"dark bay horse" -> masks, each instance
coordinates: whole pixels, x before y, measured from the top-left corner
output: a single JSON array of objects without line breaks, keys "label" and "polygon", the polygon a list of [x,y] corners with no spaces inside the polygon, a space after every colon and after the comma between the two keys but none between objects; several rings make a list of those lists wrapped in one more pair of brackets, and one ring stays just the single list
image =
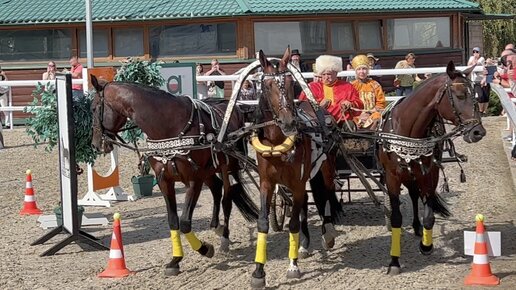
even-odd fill
[{"label": "dark bay horse", "polygon": [[[240,168],[237,160],[221,153],[216,153],[210,149],[210,140],[214,140],[227,102],[222,100],[199,102],[185,96],[174,96],[163,91],[135,83],[114,82],[101,86],[93,75],[92,83],[96,90],[92,105],[93,115],[93,146],[103,153],[109,153],[113,148],[113,141],[129,117],[147,136],[148,149],[155,149],[148,152],[149,162],[157,177],[160,189],[165,199],[172,242],[172,261],[166,266],[165,275],[179,275],[179,264],[183,257],[180,232],[184,234],[191,247],[202,255],[211,258],[214,253],[213,246],[208,243],[200,241],[193,232],[191,226],[193,212],[200,194],[203,182],[210,188],[214,197],[214,208],[211,227],[216,228],[219,224],[219,214],[221,198],[224,216],[223,232],[221,238],[221,251],[229,251],[229,219],[233,201],[248,221],[256,221],[258,214],[257,207],[245,191],[241,183],[239,173]],[[178,218],[175,189],[175,182],[183,182],[187,188],[182,216]],[[235,130],[244,125],[242,117],[237,113],[233,114],[228,126],[229,130]],[[218,177],[215,173],[222,173],[222,183]],[[225,189],[222,199],[222,185]]]},{"label": "dark bay horse", "polygon": [[[402,184],[408,189],[414,211],[413,227],[416,235],[421,236],[420,247],[421,253],[428,255],[433,251],[432,230],[435,220],[434,213],[438,213],[444,217],[448,217],[450,213],[436,190],[438,184],[443,142],[452,137],[462,135],[464,140],[469,143],[479,142],[487,133],[482,125],[477,102],[475,98],[472,83],[467,79],[474,67],[469,68],[462,72],[456,70],[454,65],[451,61],[447,67],[446,73],[440,74],[424,82],[408,97],[397,104],[385,116],[380,135],[383,140],[379,152],[379,159],[385,171],[385,179],[392,211],[391,218],[392,233],[391,240],[391,260],[388,273],[395,275],[400,273],[399,258],[401,254],[401,234],[402,216],[400,210],[400,188]],[[418,201],[420,197],[424,205],[423,225],[419,222],[418,211]],[[456,126],[450,133],[444,135],[444,119]]]},{"label": "dark bay horse", "polygon": [[[313,165],[311,158],[312,148],[310,136],[298,131],[299,126],[298,117],[294,101],[294,81],[288,66],[290,59],[290,49],[287,48],[281,60],[270,62],[261,50],[259,54],[259,60],[264,73],[261,82],[262,94],[259,101],[259,111],[262,115],[259,122],[273,122],[257,132],[250,140],[257,153],[258,172],[260,179],[260,210],[257,228],[258,234],[255,261],[255,270],[252,274],[251,287],[265,287],[265,269],[267,246],[267,236],[269,228],[269,211],[274,188],[278,183],[290,188],[293,202],[289,227],[289,254],[290,264],[287,274],[287,278],[299,278],[301,274],[298,267],[299,247],[308,247],[307,210],[306,184],[310,177]],[[333,181],[335,174],[335,156],[328,156],[327,160],[320,166],[320,171],[311,182],[313,195],[320,214],[323,218],[323,239],[332,248],[336,232],[331,223],[341,218],[342,208],[335,194],[335,185]],[[300,244],[300,228],[305,237]],[[325,216],[325,209],[331,209],[331,214]],[[308,103],[304,101],[304,107],[311,109]]]}]

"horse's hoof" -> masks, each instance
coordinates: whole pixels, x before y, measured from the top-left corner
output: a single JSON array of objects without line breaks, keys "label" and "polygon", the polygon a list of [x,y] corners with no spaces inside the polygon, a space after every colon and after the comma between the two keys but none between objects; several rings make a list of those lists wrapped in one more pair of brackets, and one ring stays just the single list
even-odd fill
[{"label": "horse's hoof", "polygon": [[299,269],[289,269],[287,272],[287,278],[290,279],[297,279],[301,278],[301,273]]},{"label": "horse's hoof", "polygon": [[401,268],[397,266],[389,266],[387,273],[388,275],[395,276],[400,274],[401,272]]},{"label": "horse's hoof", "polygon": [[326,239],[323,235],[322,240],[322,245],[324,250],[329,250],[333,248],[335,244],[335,239],[333,238],[330,240],[326,240]]},{"label": "horse's hoof", "polygon": [[429,246],[424,246],[421,241],[419,245],[420,252],[424,255],[428,255],[432,254],[434,247],[433,249],[433,244],[432,244]]},{"label": "horse's hoof", "polygon": [[179,275],[180,271],[179,267],[167,267],[166,269],[165,267],[164,275],[168,277],[172,276],[176,276]]},{"label": "horse's hoof", "polygon": [[217,236],[222,237],[224,232],[224,226],[220,225],[218,225],[215,229],[214,227],[214,231]]},{"label": "horse's hoof", "polygon": [[220,252],[227,253],[229,252],[229,246],[230,242],[229,239],[222,237],[221,238],[221,243],[219,249]]},{"label": "horse's hoof", "polygon": [[305,259],[309,257],[309,251],[306,249],[302,247],[300,247],[298,251],[298,258],[301,259]]},{"label": "horse's hoof", "polygon": [[420,237],[424,236],[423,235],[423,229],[421,228],[414,228],[414,232],[415,236]]},{"label": "horse's hoof", "polygon": [[205,245],[207,249],[206,255],[205,253],[205,257],[210,258],[212,258],[214,255],[215,251],[213,245],[212,245],[208,243],[204,243],[204,247]]},{"label": "horse's hoof", "polygon": [[251,287],[254,289],[261,288],[265,288],[266,284],[265,277],[259,278],[252,277],[251,280]]}]

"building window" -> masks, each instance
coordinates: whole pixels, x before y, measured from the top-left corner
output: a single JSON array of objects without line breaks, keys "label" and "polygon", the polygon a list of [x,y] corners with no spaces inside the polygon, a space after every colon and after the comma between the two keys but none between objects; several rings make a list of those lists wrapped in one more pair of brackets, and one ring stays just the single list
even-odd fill
[{"label": "building window", "polygon": [[0,30],[0,61],[15,61],[42,60],[46,61],[51,60],[64,60],[70,58],[72,43],[72,32],[68,29],[54,29],[50,30]]},{"label": "building window", "polygon": [[432,18],[417,18],[395,19],[387,20],[388,34],[388,49],[410,49],[425,48],[446,47],[450,47],[451,30],[449,17],[436,17]]},{"label": "building window", "polygon": [[343,22],[339,23],[332,23],[331,28],[331,33],[332,51],[351,51],[355,50],[354,36],[353,29],[353,24],[350,22]]},{"label": "building window", "polygon": [[[93,29],[93,57],[109,57],[109,29]],[[79,55],[82,59],[87,57],[87,51],[86,30],[79,30]]]},{"label": "building window", "polygon": [[368,21],[366,22],[358,22],[357,25],[358,34],[359,42],[359,50],[375,50],[382,49],[382,44],[381,21]]},{"label": "building window", "polygon": [[119,28],[113,29],[114,45],[114,56],[118,57],[143,56],[144,52],[143,41],[143,28]]},{"label": "building window", "polygon": [[305,21],[303,22],[258,22],[254,23],[255,44],[256,51],[262,50],[268,55],[282,55],[289,44],[291,49],[297,49],[302,53],[316,53],[326,51],[326,21]]},{"label": "building window", "polygon": [[207,23],[205,24],[177,25],[165,26],[156,26],[150,28],[150,49],[152,58],[163,57],[199,55],[213,55],[236,54],[236,23]]}]

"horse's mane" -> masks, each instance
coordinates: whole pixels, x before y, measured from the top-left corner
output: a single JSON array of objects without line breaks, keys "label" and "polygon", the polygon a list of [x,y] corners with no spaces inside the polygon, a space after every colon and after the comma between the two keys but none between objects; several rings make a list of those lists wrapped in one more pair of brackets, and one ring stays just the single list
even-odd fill
[{"label": "horse's mane", "polygon": [[[427,87],[434,83],[435,80],[439,78],[444,76],[448,76],[446,72],[442,73],[440,73],[431,77],[423,82],[415,88],[413,93],[411,94],[414,95],[421,90],[427,89]],[[463,78],[467,80],[467,76],[465,76],[462,72],[458,70],[454,70],[451,74],[452,74],[452,79],[459,78]]]},{"label": "horse's mane", "polygon": [[121,86],[125,86],[142,90],[147,94],[151,94],[154,97],[160,97],[164,98],[177,97],[177,96],[165,91],[158,88],[138,83],[130,82],[113,82],[108,84],[109,85],[111,84]]}]

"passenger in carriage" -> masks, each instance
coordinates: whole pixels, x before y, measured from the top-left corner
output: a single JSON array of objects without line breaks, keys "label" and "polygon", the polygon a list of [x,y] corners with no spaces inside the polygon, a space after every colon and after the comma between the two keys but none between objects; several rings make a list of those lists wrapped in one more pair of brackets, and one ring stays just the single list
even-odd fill
[{"label": "passenger in carriage", "polygon": [[358,128],[361,128],[373,130],[377,128],[378,124],[381,119],[381,112],[386,108],[386,99],[381,85],[375,80],[369,77],[369,73],[370,63],[368,57],[365,55],[356,55],[352,61],[352,66],[356,73],[356,79],[351,83],[358,92],[360,98],[364,105],[364,108],[358,117],[355,117],[354,120]]},{"label": "passenger in carriage", "polygon": [[[347,120],[351,120],[360,114],[360,112],[352,109],[363,109],[363,104],[359,97],[357,90],[349,83],[343,80],[337,79],[337,73],[342,71],[342,58],[329,55],[321,55],[316,60],[316,71],[321,75],[321,82],[312,82],[308,85],[319,105],[328,111],[335,119],[337,123]],[[302,92],[299,98],[301,100],[307,100],[306,93]]]}]

